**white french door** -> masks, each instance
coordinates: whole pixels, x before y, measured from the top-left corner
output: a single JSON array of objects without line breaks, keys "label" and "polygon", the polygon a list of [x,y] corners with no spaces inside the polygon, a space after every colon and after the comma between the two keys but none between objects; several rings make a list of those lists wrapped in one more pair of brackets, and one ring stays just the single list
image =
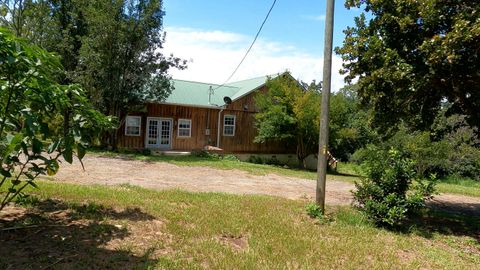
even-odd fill
[{"label": "white french door", "polygon": [[172,119],[161,118],[151,117],[147,117],[146,142],[146,147],[148,148],[171,149],[172,131],[172,123],[173,123]]}]

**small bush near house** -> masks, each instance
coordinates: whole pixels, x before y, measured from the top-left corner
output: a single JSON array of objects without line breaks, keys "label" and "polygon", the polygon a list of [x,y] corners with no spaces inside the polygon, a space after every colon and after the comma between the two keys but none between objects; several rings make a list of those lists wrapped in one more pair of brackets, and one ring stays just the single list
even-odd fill
[{"label": "small bush near house", "polygon": [[264,164],[263,159],[261,157],[253,155],[251,155],[247,160],[247,162],[257,164]]},{"label": "small bush near house", "polygon": [[224,161],[225,160],[234,161],[241,161],[234,155],[231,154],[223,156]]},{"label": "small bush near house", "polygon": [[279,166],[280,165],[284,165],[274,156],[270,157],[272,158],[267,158],[264,160],[264,164],[271,165]]},{"label": "small bush near house", "polygon": [[383,226],[394,227],[400,225],[419,210],[424,207],[424,202],[432,197],[434,190],[434,177],[427,180],[421,180],[416,178],[416,174],[414,168],[415,164],[412,160],[405,157],[400,151],[393,149],[386,152],[374,147],[369,147],[366,152],[364,167],[366,177],[355,183],[357,190],[353,192],[355,200],[359,209],[366,213],[368,218],[378,225]]}]

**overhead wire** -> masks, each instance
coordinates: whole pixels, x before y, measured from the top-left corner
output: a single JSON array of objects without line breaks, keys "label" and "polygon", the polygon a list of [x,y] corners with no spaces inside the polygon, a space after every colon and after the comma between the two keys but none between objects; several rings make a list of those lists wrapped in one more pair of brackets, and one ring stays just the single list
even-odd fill
[{"label": "overhead wire", "polygon": [[276,4],[277,0],[274,0],[271,6],[262,23],[255,36],[253,40],[242,59],[228,78],[220,85],[212,89],[212,91],[217,89],[223,86],[233,77],[240,67],[250,52],[261,32],[265,24],[269,17],[271,12]]}]

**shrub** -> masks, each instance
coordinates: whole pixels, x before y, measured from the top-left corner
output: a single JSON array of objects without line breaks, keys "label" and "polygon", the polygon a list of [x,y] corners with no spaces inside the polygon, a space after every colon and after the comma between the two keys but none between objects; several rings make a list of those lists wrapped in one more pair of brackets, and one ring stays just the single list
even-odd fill
[{"label": "shrub", "polygon": [[414,169],[415,163],[397,150],[392,149],[384,151],[372,146],[367,149],[363,166],[366,177],[362,178],[360,182],[355,183],[357,190],[353,192],[356,203],[359,208],[366,213],[368,218],[378,225],[396,226],[400,225],[424,206],[425,200],[430,199],[434,191],[434,177],[427,180],[416,179],[416,174]]},{"label": "shrub", "polygon": [[234,161],[241,161],[234,155],[231,154],[223,156],[224,161],[225,160]]},{"label": "shrub", "polygon": [[146,148],[141,150],[141,154],[145,156],[150,156],[152,153],[151,149]]},{"label": "shrub", "polygon": [[247,162],[257,164],[264,164],[263,159],[261,157],[253,155],[251,155],[247,160]]},{"label": "shrub", "polygon": [[264,164],[270,165],[274,165],[277,166],[282,165],[280,161],[274,156],[270,157],[272,158],[267,158],[264,160]]}]

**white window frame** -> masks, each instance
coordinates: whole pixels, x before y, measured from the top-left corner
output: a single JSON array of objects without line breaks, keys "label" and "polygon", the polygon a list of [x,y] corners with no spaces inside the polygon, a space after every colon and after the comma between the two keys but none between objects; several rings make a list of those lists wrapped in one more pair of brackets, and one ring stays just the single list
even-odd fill
[{"label": "white window frame", "polygon": [[[181,118],[183,119],[178,119],[177,132],[177,137],[182,138],[189,138],[191,137],[192,129],[192,120],[190,119],[185,119]],[[180,128],[180,123],[181,121],[185,121],[189,122],[189,128]],[[189,134],[190,135],[186,136],[180,135],[180,130],[188,130]]]},{"label": "white window frame", "polygon": [[[223,122],[223,136],[235,136],[236,128],[236,115],[224,115]],[[233,126],[233,134],[226,134],[225,131],[225,127],[227,126],[231,126],[229,127]],[[229,117],[233,118],[233,125],[227,125],[226,126],[225,121],[227,117]]]},{"label": "white window frame", "polygon": [[[137,136],[135,137],[141,136],[141,124],[142,126],[141,120],[141,116],[126,116],[125,123],[125,136]],[[139,124],[138,128],[139,128],[138,134],[130,134],[126,131],[128,131],[128,119],[131,118],[135,118],[139,120]]]}]

